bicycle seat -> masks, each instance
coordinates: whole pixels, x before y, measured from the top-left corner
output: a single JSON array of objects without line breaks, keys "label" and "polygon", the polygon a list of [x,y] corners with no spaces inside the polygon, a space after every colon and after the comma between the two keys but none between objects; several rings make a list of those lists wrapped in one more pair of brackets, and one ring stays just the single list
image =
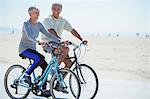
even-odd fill
[{"label": "bicycle seat", "polygon": [[24,55],[20,54],[19,55],[22,59],[26,59],[26,57]]},{"label": "bicycle seat", "polygon": [[[19,56],[23,59],[27,59],[27,57],[26,57],[23,55],[19,54]],[[32,60],[31,62],[32,59],[28,58],[29,60],[30,64],[32,64]]]}]

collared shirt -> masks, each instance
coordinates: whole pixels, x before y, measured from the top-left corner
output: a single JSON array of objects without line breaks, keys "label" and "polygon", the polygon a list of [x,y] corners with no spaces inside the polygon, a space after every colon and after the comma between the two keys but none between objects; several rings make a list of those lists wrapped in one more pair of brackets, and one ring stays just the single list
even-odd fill
[{"label": "collared shirt", "polygon": [[[61,17],[60,17],[57,19],[51,15],[48,16],[48,17],[44,19],[43,23],[44,27],[48,30],[49,29],[53,29],[57,32],[58,36],[60,36],[61,37],[63,30],[67,30],[67,31],[71,32],[73,29],[69,22],[63,18]],[[50,40],[50,39],[43,35],[41,35],[42,40]]]}]

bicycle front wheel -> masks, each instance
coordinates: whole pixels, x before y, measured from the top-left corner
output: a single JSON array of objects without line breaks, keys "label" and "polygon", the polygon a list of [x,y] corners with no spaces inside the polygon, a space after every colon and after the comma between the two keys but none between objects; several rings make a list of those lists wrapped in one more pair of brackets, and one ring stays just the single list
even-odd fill
[{"label": "bicycle front wheel", "polygon": [[[51,80],[50,84],[50,88],[53,99],[59,98],[62,99],[79,99],[81,90],[80,84],[78,79],[74,72],[70,71],[72,70],[66,69],[60,69],[60,73],[63,75],[64,89],[65,90],[69,93],[65,93],[60,89],[61,90],[56,90],[56,89],[55,87],[58,82],[58,78],[57,78],[56,74],[54,74]],[[72,93],[72,89],[73,89],[74,93],[74,96]],[[70,83],[69,79],[70,81],[70,76],[71,78],[71,83]],[[70,86],[72,86],[72,88],[71,90]],[[70,85],[71,84],[73,85]]]},{"label": "bicycle front wheel", "polygon": [[20,65],[14,65],[10,67],[7,71],[4,78],[4,83],[5,89],[8,95],[13,99],[23,99],[27,97],[30,91],[28,88],[21,86],[18,85],[19,81],[18,79],[21,74],[25,71],[25,68]]},{"label": "bicycle front wheel", "polygon": [[[74,72],[77,76],[80,82],[81,86],[81,93],[80,98],[83,99],[93,99],[96,95],[98,91],[99,84],[97,75],[95,71],[89,66],[85,64],[80,64],[80,65],[75,67],[73,70]],[[74,94],[73,88],[72,91]]]}]

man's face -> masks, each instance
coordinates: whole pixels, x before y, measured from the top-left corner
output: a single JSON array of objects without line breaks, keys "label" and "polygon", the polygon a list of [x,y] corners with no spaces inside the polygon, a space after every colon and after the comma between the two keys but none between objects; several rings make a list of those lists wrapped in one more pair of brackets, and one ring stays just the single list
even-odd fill
[{"label": "man's face", "polygon": [[57,15],[59,15],[62,9],[59,5],[53,5],[52,10],[53,13]]}]

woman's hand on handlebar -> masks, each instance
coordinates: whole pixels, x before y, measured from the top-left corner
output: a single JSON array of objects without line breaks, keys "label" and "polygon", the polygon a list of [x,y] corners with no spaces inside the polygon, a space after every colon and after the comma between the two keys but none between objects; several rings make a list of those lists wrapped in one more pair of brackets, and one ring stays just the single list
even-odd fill
[{"label": "woman's hand on handlebar", "polygon": [[42,47],[47,43],[43,41],[42,41],[38,41],[38,44],[42,46]]}]

